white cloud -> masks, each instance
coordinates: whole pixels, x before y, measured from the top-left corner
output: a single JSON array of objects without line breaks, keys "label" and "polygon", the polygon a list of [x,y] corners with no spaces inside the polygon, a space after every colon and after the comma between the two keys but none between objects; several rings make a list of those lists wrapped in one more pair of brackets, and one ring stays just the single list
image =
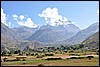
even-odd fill
[{"label": "white cloud", "polygon": [[58,14],[58,9],[56,8],[47,8],[43,11],[42,12],[41,14],[38,14],[38,16],[43,17],[45,19],[46,23],[51,23],[49,24],[53,26],[58,25],[63,25],[67,24],[68,19],[66,17],[62,17],[62,16]]},{"label": "white cloud", "polygon": [[34,24],[32,20],[30,19],[32,18],[26,18],[28,19],[24,22],[18,22],[19,25],[28,27],[32,28],[36,28],[37,26],[38,25]]},{"label": "white cloud", "polygon": [[11,22],[8,22],[9,26],[8,24],[9,28],[11,26]]},{"label": "white cloud", "polygon": [[63,21],[65,22],[68,21],[68,20],[65,16]]},{"label": "white cloud", "polygon": [[47,24],[49,21],[46,21]]},{"label": "white cloud", "polygon": [[15,14],[14,14],[11,16],[15,19],[13,20],[17,20],[18,16]]},{"label": "white cloud", "polygon": [[79,26],[75,23],[77,22],[72,22],[72,24],[76,25],[77,27]]},{"label": "white cloud", "polygon": [[17,18],[19,17],[15,14],[11,15],[15,18]]},{"label": "white cloud", "polygon": [[1,7],[1,22],[4,23],[6,22],[6,15]]},{"label": "white cloud", "polygon": [[56,25],[55,19],[50,19],[51,24],[49,25],[54,26]]},{"label": "white cloud", "polygon": [[7,26],[10,26],[11,24],[11,22],[7,22],[9,23],[5,22],[7,21],[7,16],[4,12],[3,8],[1,8],[1,22]]},{"label": "white cloud", "polygon": [[97,15],[99,15],[99,8],[97,11]]},{"label": "white cloud", "polygon": [[20,15],[20,19],[23,20],[24,18],[24,16],[22,15]]},{"label": "white cloud", "polygon": [[[24,26],[31,28],[36,28],[37,27],[36,23],[35,25],[31,18],[27,18],[26,22],[25,20],[24,22],[25,16],[23,15],[18,16],[15,14],[11,16],[14,18],[12,19],[16,20],[19,25]],[[19,19],[18,20],[18,18],[19,18]]]}]

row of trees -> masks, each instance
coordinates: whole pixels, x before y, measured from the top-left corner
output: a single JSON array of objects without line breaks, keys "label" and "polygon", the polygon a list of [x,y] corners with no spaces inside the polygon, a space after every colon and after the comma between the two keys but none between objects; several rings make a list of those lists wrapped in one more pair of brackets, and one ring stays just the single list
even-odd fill
[{"label": "row of trees", "polygon": [[70,50],[76,50],[80,49],[84,47],[84,45],[77,44],[77,45],[66,46],[62,45],[58,47],[54,46],[50,47],[45,47],[40,49],[42,50],[38,50],[36,51],[46,52],[44,51],[49,52],[60,50],[58,51]]},{"label": "row of trees", "polygon": [[[85,46],[82,44],[78,44],[76,45],[66,46],[62,45],[57,47],[55,46],[49,47],[45,47],[38,49],[35,51],[32,52],[53,52],[58,53],[55,51],[66,52],[66,53],[69,52],[69,53],[74,51],[81,50],[82,53],[84,49],[81,49]],[[16,50],[12,50],[10,51],[2,51],[1,54],[3,56],[11,56],[13,54],[25,55],[30,56],[28,55],[35,56],[39,54],[36,53],[32,53],[31,55],[31,51],[24,51]]]},{"label": "row of trees", "polygon": [[[69,50],[76,50],[80,49],[84,47],[84,45],[82,45],[78,44],[78,45],[64,46],[62,45],[58,47],[53,46],[51,47],[41,48],[41,52],[46,52],[44,51],[49,52],[50,52],[58,50],[60,51]],[[30,52],[26,53],[25,51],[16,50],[12,50],[10,51],[2,51],[1,54],[3,56],[9,55],[10,57],[12,54],[16,54],[23,55],[23,54],[30,55]],[[39,50],[36,51],[39,52]]]},{"label": "row of trees", "polygon": [[19,50],[13,50],[7,51],[5,50],[1,52],[1,55],[4,56],[11,56],[13,54],[18,54],[22,52]]}]

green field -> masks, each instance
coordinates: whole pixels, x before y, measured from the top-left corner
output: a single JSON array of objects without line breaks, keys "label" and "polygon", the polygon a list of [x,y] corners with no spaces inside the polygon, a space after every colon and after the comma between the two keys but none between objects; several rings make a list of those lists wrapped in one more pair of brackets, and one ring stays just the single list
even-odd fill
[{"label": "green field", "polygon": [[99,60],[97,59],[90,59],[92,60],[84,59],[79,60],[81,59],[74,59],[66,60],[68,59],[64,59],[62,60],[48,60],[50,61],[46,60],[33,60],[19,61],[5,62],[1,62],[1,66],[13,66],[11,65],[16,66],[24,66],[22,65],[27,66],[36,66],[40,64],[42,64],[46,66],[99,66]]}]

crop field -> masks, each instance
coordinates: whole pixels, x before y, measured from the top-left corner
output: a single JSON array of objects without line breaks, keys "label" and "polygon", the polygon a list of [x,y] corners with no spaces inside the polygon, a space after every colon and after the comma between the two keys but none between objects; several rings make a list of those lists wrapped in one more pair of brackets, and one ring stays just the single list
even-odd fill
[{"label": "crop field", "polygon": [[80,59],[82,60],[78,59],[74,59],[68,60],[65,59],[61,60],[48,60],[50,61],[46,60],[33,60],[19,61],[6,62],[2,62],[1,65],[2,66],[13,66],[11,65],[16,66],[24,66],[22,65],[27,66],[36,66],[40,64],[42,64],[46,66],[99,66],[99,60],[97,59],[87,60],[89,59]]},{"label": "crop field", "polygon": [[[56,54],[53,56],[47,56],[40,58],[36,58],[36,56],[26,56],[26,60],[22,61],[24,60],[15,61],[11,61],[1,62],[1,66],[38,66],[39,64],[43,64],[45,66],[99,66],[99,56],[97,55],[91,55],[95,57],[90,59],[92,60],[87,59],[89,58],[79,59],[67,59],[71,57],[77,57],[75,56],[71,56],[67,54]],[[57,60],[46,60],[46,58],[55,58],[53,57],[58,57],[59,59],[59,57],[63,59]],[[7,60],[12,60],[16,59],[15,56],[9,56]],[[81,54],[82,57],[86,57],[88,55],[83,55]],[[6,56],[2,56],[1,59],[4,57],[8,57]]]}]

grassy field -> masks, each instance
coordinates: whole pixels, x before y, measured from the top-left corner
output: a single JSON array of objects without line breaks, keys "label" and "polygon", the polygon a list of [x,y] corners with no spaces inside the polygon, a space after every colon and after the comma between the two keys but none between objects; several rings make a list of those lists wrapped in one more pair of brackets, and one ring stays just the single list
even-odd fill
[{"label": "grassy field", "polygon": [[[41,58],[36,58],[36,56],[27,56],[27,59],[24,61],[11,61],[5,62],[1,62],[1,66],[39,66],[37,65],[42,64],[46,66],[99,66],[99,56],[93,56],[95,57],[90,60],[88,58],[82,59],[65,59],[70,56],[67,54],[57,54],[53,56],[48,56]],[[60,60],[46,60],[44,59],[49,57],[61,57],[64,59]],[[12,60],[16,58],[13,56],[9,56],[8,60]]]},{"label": "grassy field", "polygon": [[13,66],[11,65],[16,66],[24,66],[22,65],[27,66],[36,66],[40,64],[42,64],[46,66],[99,66],[99,60],[100,59],[94,58],[90,60],[86,59],[72,59],[66,60],[68,59],[56,60],[48,60],[50,61],[46,60],[33,60],[19,61],[5,62],[1,62],[1,66]]}]

